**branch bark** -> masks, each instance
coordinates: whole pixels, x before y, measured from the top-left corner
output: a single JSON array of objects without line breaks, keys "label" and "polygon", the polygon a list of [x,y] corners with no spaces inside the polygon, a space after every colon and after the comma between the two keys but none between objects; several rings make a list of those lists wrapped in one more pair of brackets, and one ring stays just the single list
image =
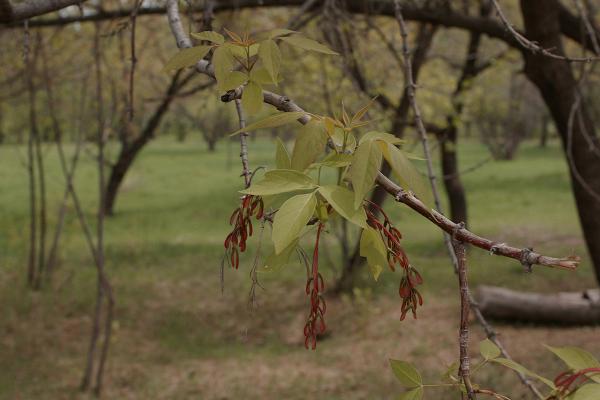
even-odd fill
[{"label": "branch bark", "polygon": [[82,3],[86,0],[25,0],[11,5],[11,0],[0,0],[0,23],[13,23],[56,11],[69,6]]}]

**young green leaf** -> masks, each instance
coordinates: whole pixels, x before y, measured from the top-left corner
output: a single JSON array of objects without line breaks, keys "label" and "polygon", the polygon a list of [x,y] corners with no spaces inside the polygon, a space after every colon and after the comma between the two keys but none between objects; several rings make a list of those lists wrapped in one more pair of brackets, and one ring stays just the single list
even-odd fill
[{"label": "young green leaf", "polygon": [[310,176],[294,170],[289,170],[279,169],[266,172],[264,175],[262,180],[253,182],[249,188],[240,192],[243,194],[250,194],[254,195],[265,196],[289,192],[307,190],[314,190],[317,186]]},{"label": "young green leaf", "polygon": [[226,91],[235,89],[240,86],[244,84],[248,80],[248,76],[244,73],[239,71],[233,71],[228,74],[227,73],[225,77],[222,81],[220,85],[221,90]]},{"label": "young green leaf", "polygon": [[378,144],[374,141],[367,141],[360,144],[355,152],[351,168],[352,178],[352,183],[355,193],[354,207],[357,208],[361,205],[366,195],[371,189],[381,166],[382,158],[382,153]]},{"label": "young green leaf", "polygon": [[276,167],[279,169],[291,169],[291,163],[290,156],[285,145],[281,139],[278,136],[276,139]]},{"label": "young green leaf", "polygon": [[277,80],[281,63],[281,53],[275,41],[269,39],[261,42],[258,51],[258,56],[271,78],[271,83],[277,83]]},{"label": "young green leaf", "polygon": [[398,400],[419,400],[423,399],[423,395],[424,395],[422,387],[417,387],[413,389],[406,392],[402,394],[398,397]]},{"label": "young green leaf", "polygon": [[221,86],[233,68],[234,62],[233,56],[231,52],[227,46],[220,46],[215,49],[213,55],[212,60],[215,76],[219,90],[225,90]]},{"label": "young green leaf", "polygon": [[249,125],[230,134],[232,136],[238,134],[242,132],[248,132],[253,131],[258,129],[271,128],[281,126],[292,122],[302,117],[307,113],[303,112],[282,112],[275,114],[271,115],[263,119]]},{"label": "young green leaf", "polygon": [[263,96],[262,87],[257,83],[253,81],[249,81],[247,85],[246,85],[242,94],[242,104],[244,108],[249,115],[253,115],[257,113],[261,110],[263,102]]},{"label": "young green leaf", "polygon": [[323,153],[327,142],[327,136],[322,128],[322,124],[316,121],[312,120],[310,122],[302,127],[298,133],[292,154],[291,161],[291,168],[302,171],[314,162],[317,157]]},{"label": "young green leaf", "polygon": [[336,168],[345,167],[351,164],[353,155],[349,154],[336,153],[332,152],[329,155],[319,162],[311,164],[311,167],[317,167],[322,166]]},{"label": "young green leaf", "polygon": [[411,191],[422,201],[427,205],[431,204],[431,191],[419,172],[402,151],[393,145],[383,141],[377,140],[385,158],[391,166],[394,173],[397,178],[400,185],[403,189]]},{"label": "young green leaf", "polygon": [[418,387],[422,386],[422,379],[420,374],[416,368],[412,364],[403,361],[390,359],[390,364],[393,371],[395,375],[400,382],[404,387],[411,388]]},{"label": "young green leaf", "polygon": [[294,35],[290,36],[281,37],[281,41],[282,40],[293,46],[300,48],[304,50],[313,51],[325,54],[334,55],[338,55],[338,53],[330,49],[326,46],[314,40],[305,37],[301,35]]},{"label": "young green leaf", "polygon": [[491,340],[487,338],[479,343],[479,347],[481,355],[483,356],[485,360],[490,360],[498,357],[501,355],[501,351],[496,344],[494,344]]},{"label": "young green leaf", "polygon": [[208,53],[212,46],[194,46],[196,47],[187,48],[180,50],[175,56],[170,59],[164,67],[163,70],[166,71],[176,70],[194,65],[200,60]]},{"label": "young green leaf", "polygon": [[351,123],[353,124],[361,120],[373,104],[376,98],[376,97],[370,100],[367,104],[360,109],[353,115],[351,119]]},{"label": "young green leaf", "polygon": [[291,35],[289,34],[299,33],[296,31],[282,28],[278,28],[267,32],[267,37],[271,39],[277,38],[282,36]]},{"label": "young green leaf", "polygon": [[[556,347],[546,346],[548,349],[565,362],[568,367],[576,371],[588,368],[600,368],[600,362],[590,353],[582,349],[575,347]],[[589,374],[589,378],[600,384],[600,375],[596,373],[597,374]]]},{"label": "young green leaf", "polygon": [[259,270],[259,272],[274,272],[278,271],[282,268],[289,263],[290,258],[296,248],[298,244],[299,239],[295,239],[284,249],[279,254],[273,253],[267,257],[263,266]]},{"label": "young green leaf", "polygon": [[356,138],[352,132],[346,132],[342,129],[336,127],[332,136],[331,134],[331,138],[333,142],[338,148],[342,149],[344,142],[345,137],[345,151],[354,151],[356,144]]},{"label": "young green leaf", "polygon": [[280,253],[291,243],[298,238],[301,232],[313,215],[317,203],[315,193],[314,192],[306,194],[297,195],[284,202],[277,212],[273,224],[272,237],[276,254]]},{"label": "young green leaf", "polygon": [[279,75],[274,83],[269,73],[265,67],[260,67],[254,66],[250,72],[250,79],[258,83],[263,85],[267,85],[275,83],[275,84],[280,83],[281,79]]},{"label": "young green leaf", "polygon": [[191,33],[191,37],[198,40],[208,41],[219,45],[223,44],[225,42],[225,38],[220,34],[216,32],[212,31],[202,31],[204,32],[195,33]]},{"label": "young green leaf", "polygon": [[541,376],[521,365],[512,360],[504,358],[496,358],[489,361],[497,363],[528,376],[538,379],[552,389],[556,389],[554,383],[550,380]]},{"label": "young green leaf", "polygon": [[401,144],[405,142],[405,140],[399,138],[391,134],[383,132],[373,131],[369,131],[363,135],[359,141],[359,144],[369,140],[381,140],[387,143],[392,144]]},{"label": "young green leaf", "polygon": [[340,215],[347,220],[362,228],[368,228],[366,221],[366,215],[363,208],[355,209],[353,205],[354,197],[354,193],[350,190],[344,187],[336,185],[328,185],[319,187],[318,191],[333,208]]},{"label": "young green leaf", "polygon": [[362,230],[359,246],[360,254],[363,257],[367,259],[367,263],[372,273],[375,280],[377,280],[380,274],[388,263],[387,260],[387,249],[381,238],[380,234],[375,229],[368,227]]}]

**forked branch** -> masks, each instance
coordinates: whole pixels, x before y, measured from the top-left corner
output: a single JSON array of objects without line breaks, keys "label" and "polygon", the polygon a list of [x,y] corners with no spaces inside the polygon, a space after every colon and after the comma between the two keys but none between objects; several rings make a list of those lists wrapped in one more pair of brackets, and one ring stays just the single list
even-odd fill
[{"label": "forked branch", "polygon": [[[440,213],[432,210],[411,193],[406,191],[379,172],[376,182],[399,202],[405,204],[429,220],[445,232],[455,234],[455,238],[460,241],[488,251],[492,254],[512,258],[528,266],[537,265],[566,269],[575,269],[579,262],[579,258],[574,256],[559,258],[543,255],[526,248],[524,249],[511,246],[482,237],[453,222]],[[187,36],[181,22],[177,0],[167,0],[167,13],[171,30],[179,48],[187,48],[192,46],[192,42]],[[263,95],[263,101],[284,112],[306,112],[288,97],[264,90]],[[197,71],[210,77],[215,78],[213,66],[206,60],[200,60],[195,66]],[[238,88],[221,97],[222,101],[227,102],[241,98],[243,88]],[[308,113],[297,120],[303,124],[307,124],[311,118]]]}]

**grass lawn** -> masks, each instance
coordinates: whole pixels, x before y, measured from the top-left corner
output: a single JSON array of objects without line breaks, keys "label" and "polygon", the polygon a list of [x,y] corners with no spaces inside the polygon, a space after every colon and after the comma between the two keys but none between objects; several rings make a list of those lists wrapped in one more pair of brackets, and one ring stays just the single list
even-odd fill
[{"label": "grass lawn", "polygon": [[[458,297],[457,283],[446,256],[439,230],[404,206],[390,202],[385,205],[403,233],[406,252],[423,275],[425,304],[417,320],[400,321],[399,275],[386,271],[375,284],[364,270],[363,284],[354,297],[329,298],[327,315],[329,335],[319,343],[317,351],[304,351],[302,329],[307,311],[304,267],[292,264],[276,275],[260,275],[265,290],[258,290],[259,308],[248,308],[249,272],[257,242],[254,237],[238,271],[225,270],[225,291],[221,295],[219,267],[230,214],[236,204],[241,182],[235,142],[229,153],[223,141],[215,154],[208,153],[200,140],[178,143],[162,138],[148,145],[127,177],[117,202],[116,215],[106,223],[107,269],[114,286],[117,302],[113,341],[106,374],[105,399],[393,399],[403,391],[388,366],[388,358],[404,359],[419,366],[427,382],[437,383],[446,366],[457,360]],[[77,391],[88,343],[95,292],[95,272],[71,205],[60,249],[60,264],[51,282],[40,292],[25,290],[28,225],[27,182],[23,147],[0,145],[0,304],[0,399],[84,399]],[[496,240],[558,256],[582,255],[581,269],[572,273],[538,267],[526,275],[519,263],[472,248],[469,255],[471,285],[486,284],[546,292],[594,287],[595,282],[582,239],[563,156],[557,142],[544,150],[526,142],[513,162],[489,162],[463,177],[468,195],[471,230]],[[515,359],[551,378],[562,369],[560,363],[543,348],[543,344],[581,346],[600,357],[600,328],[584,327],[574,328],[497,324],[502,339]],[[529,397],[512,373],[498,367],[485,367],[474,381],[517,399]],[[64,183],[54,147],[45,148],[51,229],[54,225]],[[92,225],[96,200],[96,175],[92,159],[86,154],[78,171],[76,185]],[[275,143],[261,138],[250,143],[251,166],[273,165]],[[326,282],[333,282],[341,268],[334,234],[327,234],[324,259]],[[488,156],[487,150],[476,142],[466,142],[458,148],[463,170]],[[434,388],[425,392],[425,399],[455,399],[457,394]],[[474,323],[472,333],[474,357],[484,333]]]}]

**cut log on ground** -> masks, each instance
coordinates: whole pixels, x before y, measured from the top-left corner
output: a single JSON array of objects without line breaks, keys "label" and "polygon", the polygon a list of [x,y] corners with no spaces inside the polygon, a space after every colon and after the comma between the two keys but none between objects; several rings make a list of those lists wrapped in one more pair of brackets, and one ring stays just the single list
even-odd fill
[{"label": "cut log on ground", "polygon": [[551,324],[588,325],[600,323],[600,289],[592,289],[579,292],[561,292],[554,294],[542,294],[513,291],[505,288],[486,286],[480,286],[477,291],[477,300],[480,309],[485,316],[494,319],[513,321],[524,321],[536,323]]}]

